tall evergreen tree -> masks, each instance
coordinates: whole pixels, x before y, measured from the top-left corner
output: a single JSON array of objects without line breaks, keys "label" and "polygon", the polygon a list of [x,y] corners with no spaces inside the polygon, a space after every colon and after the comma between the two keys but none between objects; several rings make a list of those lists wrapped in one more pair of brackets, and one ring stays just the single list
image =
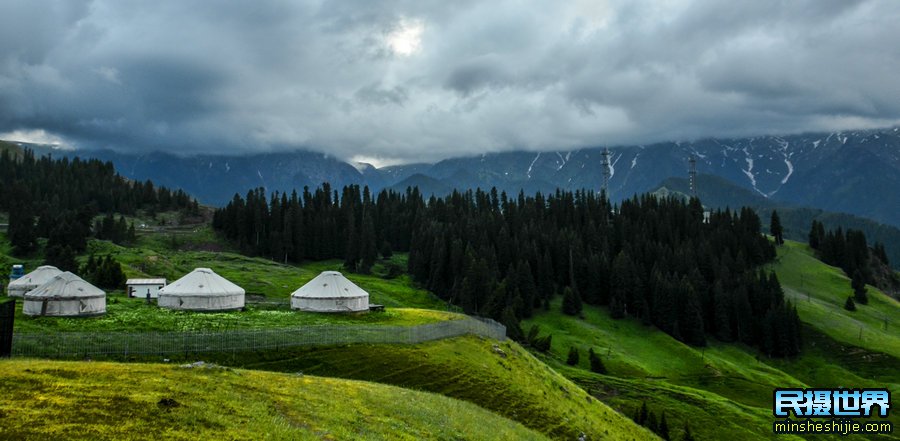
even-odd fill
[{"label": "tall evergreen tree", "polygon": [[27,254],[33,251],[37,246],[37,238],[34,217],[28,204],[25,204],[17,209],[10,210],[9,215],[9,221],[7,231],[7,236],[14,249],[15,253],[21,255]]},{"label": "tall evergreen tree", "polygon": [[578,350],[575,346],[571,346],[568,353],[566,363],[571,366],[574,366],[578,364],[580,356]]},{"label": "tall evergreen tree", "polygon": [[576,292],[572,288],[567,286],[564,290],[562,306],[562,312],[568,315],[577,315],[581,313],[582,309],[582,303],[580,298]]},{"label": "tall evergreen tree", "polygon": [[784,245],[783,230],[777,210],[773,210],[771,215],[770,224],[770,232],[774,239],[777,245]]},{"label": "tall evergreen tree", "polygon": [[589,348],[589,360],[590,368],[592,372],[602,374],[606,374],[607,372],[606,368],[601,359],[595,352],[593,348]]},{"label": "tall evergreen tree", "polygon": [[665,412],[664,410],[661,415],[658,427],[657,435],[661,438],[666,441],[670,440],[670,436],[668,424]]}]

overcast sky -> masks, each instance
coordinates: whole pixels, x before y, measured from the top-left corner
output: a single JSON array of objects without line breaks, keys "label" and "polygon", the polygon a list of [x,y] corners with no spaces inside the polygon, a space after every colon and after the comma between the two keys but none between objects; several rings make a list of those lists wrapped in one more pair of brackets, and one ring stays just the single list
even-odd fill
[{"label": "overcast sky", "polygon": [[223,152],[271,151],[303,148],[382,163],[432,161],[446,157],[515,149],[552,150],[719,136],[737,136],[896,125],[900,118],[900,1],[803,0],[691,1],[374,1],[245,1],[9,0],[0,2],[0,138],[58,143],[79,148],[111,148],[124,151]]}]

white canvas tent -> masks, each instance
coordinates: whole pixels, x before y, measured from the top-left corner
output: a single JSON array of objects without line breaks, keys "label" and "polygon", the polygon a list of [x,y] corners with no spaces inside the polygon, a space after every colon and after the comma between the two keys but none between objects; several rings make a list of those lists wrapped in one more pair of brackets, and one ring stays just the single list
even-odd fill
[{"label": "white canvas tent", "polygon": [[198,268],[159,290],[158,299],[158,306],[170,309],[200,311],[220,311],[235,310],[243,308],[245,303],[245,290],[217,274],[208,268]]},{"label": "white canvas tent", "polygon": [[106,293],[75,275],[69,272],[62,272],[39,287],[25,294],[24,299],[23,311],[26,315],[37,316],[86,316],[101,315],[106,312]]},{"label": "white canvas tent", "polygon": [[304,311],[325,312],[349,312],[366,311],[369,307],[369,294],[349,280],[338,271],[325,271],[291,294],[291,308]]},{"label": "white canvas tent", "polygon": [[8,288],[8,295],[14,297],[23,297],[28,292],[39,287],[57,275],[63,272],[54,266],[45,265],[37,268],[33,271],[9,283]]}]

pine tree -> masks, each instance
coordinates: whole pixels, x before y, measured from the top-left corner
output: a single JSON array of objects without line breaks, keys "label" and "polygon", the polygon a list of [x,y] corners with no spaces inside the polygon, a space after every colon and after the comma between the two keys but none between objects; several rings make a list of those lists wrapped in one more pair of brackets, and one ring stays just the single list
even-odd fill
[{"label": "pine tree", "polygon": [[562,306],[562,312],[568,315],[578,315],[582,310],[582,303],[580,298],[574,291],[571,287],[566,287],[564,290]]},{"label": "pine tree", "polygon": [[655,414],[652,410],[648,414],[647,420],[645,425],[651,432],[657,433],[659,429],[657,419]]},{"label": "pine tree", "polygon": [[770,234],[774,237],[776,245],[784,245],[783,232],[783,228],[780,221],[780,218],[776,210],[773,210],[771,215],[770,226]]},{"label": "pine tree", "polygon": [[20,255],[28,254],[36,248],[37,244],[37,240],[34,218],[31,212],[30,207],[26,204],[19,208],[10,210],[7,234],[10,242],[15,249],[15,252]]},{"label": "pine tree", "polygon": [[684,312],[679,322],[679,328],[686,343],[697,346],[706,346],[706,341],[704,331],[704,326],[701,305],[696,293],[690,283],[684,278],[681,283],[680,293],[684,302]]},{"label": "pine tree", "polygon": [[591,347],[589,350],[589,358],[590,368],[592,372],[606,375],[607,371],[600,357],[596,354]]},{"label": "pine tree", "polygon": [[366,274],[370,272],[372,266],[377,259],[376,235],[372,218],[367,211],[362,218],[362,226],[360,238],[361,243],[360,256],[359,272]]},{"label": "pine tree", "polygon": [[643,401],[640,408],[638,416],[639,416],[637,423],[642,426],[646,425],[648,418],[649,411],[647,405],[646,401]]},{"label": "pine tree", "polygon": [[813,219],[810,230],[808,234],[808,242],[810,247],[815,250],[818,250],[820,246],[820,238],[818,234],[818,222]]},{"label": "pine tree", "polygon": [[844,305],[844,309],[848,311],[856,311],[857,309],[854,301],[852,296],[849,296],[846,300]]},{"label": "pine tree", "polygon": [[658,426],[658,430],[656,433],[664,440],[668,441],[670,438],[669,429],[665,412],[664,410],[661,415],[660,420]]},{"label": "pine tree", "polygon": [[580,358],[578,349],[574,346],[571,346],[568,353],[566,363],[571,366],[574,366],[578,364]]},{"label": "pine tree", "polygon": [[525,342],[525,336],[519,324],[519,321],[512,308],[508,306],[509,307],[504,308],[501,319],[502,324],[506,327],[506,335],[511,339],[518,342]]},{"label": "pine tree", "polygon": [[77,271],[78,267],[75,257],[75,253],[73,249],[67,245],[59,245],[57,244],[48,246],[45,253],[45,264],[55,266],[63,271]]},{"label": "pine tree", "polygon": [[891,266],[884,246],[881,242],[876,242],[873,248],[873,253],[881,262],[885,266]]}]

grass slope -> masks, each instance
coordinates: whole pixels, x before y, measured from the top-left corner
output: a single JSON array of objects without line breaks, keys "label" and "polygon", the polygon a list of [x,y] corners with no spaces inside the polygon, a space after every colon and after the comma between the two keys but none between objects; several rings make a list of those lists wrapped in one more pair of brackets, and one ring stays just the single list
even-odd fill
[{"label": "grass slope", "polygon": [[[581,319],[561,314],[559,299],[549,309],[522,324],[525,329],[534,324],[541,326],[542,334],[553,334],[551,354],[538,356],[545,362],[612,406],[629,414],[644,401],[657,413],[664,409],[675,434],[687,420],[700,439],[754,439],[771,436],[771,398],[774,387],[886,387],[900,394],[900,361],[896,354],[896,339],[900,337],[900,328],[884,327],[884,318],[898,318],[897,302],[869,286],[870,304],[853,313],[843,310],[843,302],[850,290],[849,281],[840,271],[816,260],[804,245],[791,242],[779,249],[779,257],[770,267],[778,273],[787,296],[795,301],[805,326],[804,333],[805,348],[801,357],[785,360],[758,357],[755,349],[743,345],[723,344],[713,340],[707,348],[690,347],[653,328],[632,320],[612,320],[605,309],[586,306]],[[588,372],[587,351],[591,347],[601,355],[610,375],[599,375]],[[580,363],[573,368],[562,363],[572,345],[581,351]],[[888,419],[897,425],[900,419],[894,414]]]},{"label": "grass slope", "polygon": [[264,372],[214,368],[185,368],[169,365],[14,360],[0,362],[0,393],[4,398],[0,403],[0,438],[7,439],[204,439],[242,439],[327,440],[348,439],[381,440],[460,439],[486,440],[501,439],[546,439],[541,434],[468,403],[433,394],[365,382]]},{"label": "grass slope", "polygon": [[857,311],[851,312],[842,309],[846,298],[852,295],[850,281],[839,268],[829,266],[816,259],[808,245],[788,240],[783,246],[779,247],[775,263],[771,265],[783,285],[786,297],[795,303],[802,320],[821,332],[840,342],[878,352],[883,352],[900,360],[900,302],[886,295],[874,287],[868,286],[869,305],[858,305]]},{"label": "grass slope", "polygon": [[605,439],[652,439],[653,435],[599,401],[591,397],[582,389],[538,360],[519,345],[509,341],[500,343],[475,337],[463,337],[414,345],[350,345],[240,354],[210,354],[206,359],[245,368],[312,374],[372,381],[432,392],[467,401],[519,422],[554,439],[576,440],[583,431],[590,440]]}]

